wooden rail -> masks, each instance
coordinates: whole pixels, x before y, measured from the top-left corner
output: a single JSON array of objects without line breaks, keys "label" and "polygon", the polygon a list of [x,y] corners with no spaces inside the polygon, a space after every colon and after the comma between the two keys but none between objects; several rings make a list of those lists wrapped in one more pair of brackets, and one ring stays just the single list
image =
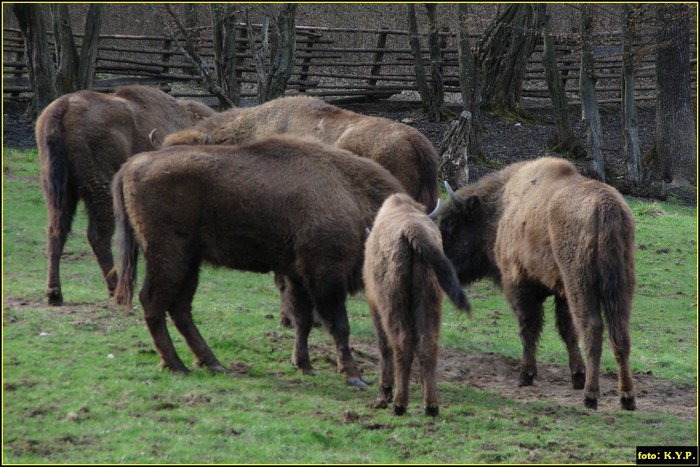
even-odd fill
[{"label": "wooden rail", "polygon": [[[408,31],[309,27],[299,26],[297,30],[297,44],[295,68],[288,86],[289,93],[302,93],[330,98],[361,97],[368,99],[385,98],[401,93],[417,91],[411,51],[408,45]],[[110,93],[115,86],[137,83],[156,85],[178,97],[212,97],[199,85],[199,76],[174,46],[170,38],[165,36],[101,35],[93,89]],[[620,41],[621,33],[597,34],[596,51],[597,92],[599,102],[619,102],[622,62]],[[19,30],[5,28],[3,44],[3,99],[25,100],[31,96],[24,58],[24,44]],[[559,66],[571,104],[578,102],[579,45],[573,36],[559,39],[556,45]],[[244,25],[239,25],[236,45],[238,64],[237,72],[242,86],[242,97],[255,97],[257,80],[254,63]],[[445,44],[442,51],[445,93],[459,99],[458,60],[454,32],[440,32]],[[529,62],[522,93],[523,98],[549,99],[541,59],[541,47],[538,47]],[[635,92],[638,99],[653,99],[655,95],[654,59],[650,55],[636,76]],[[203,37],[198,41],[199,53],[207,66],[213,67],[213,42]],[[696,53],[693,41],[690,53],[694,65]],[[424,58],[427,67],[429,54],[426,46]],[[76,35],[78,46],[83,37]],[[693,66],[693,87],[696,80]]]}]

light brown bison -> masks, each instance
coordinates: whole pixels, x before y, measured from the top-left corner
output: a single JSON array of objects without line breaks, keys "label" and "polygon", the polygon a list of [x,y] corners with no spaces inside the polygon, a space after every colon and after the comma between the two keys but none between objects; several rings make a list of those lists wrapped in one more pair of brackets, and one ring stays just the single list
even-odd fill
[{"label": "light brown bison", "polygon": [[48,266],[47,300],[50,305],[61,305],[63,301],[59,270],[59,263],[79,200],[85,204],[89,222],[87,236],[111,294],[116,284],[111,247],[114,224],[110,186],[112,178],[123,162],[135,153],[153,149],[148,134],[154,131],[160,136],[190,126],[215,111],[201,103],[193,101],[180,101],[155,88],[134,85],[118,88],[113,96],[86,90],[65,95],[52,102],[40,115],[36,125],[36,137],[39,153],[42,185],[48,212],[47,246]]},{"label": "light brown bison", "polygon": [[[520,335],[524,349],[519,378],[519,386],[532,385],[537,372],[535,353],[543,322],[543,303],[546,297],[554,295],[557,327],[567,347],[574,389],[584,388],[584,404],[595,410],[599,396],[599,372],[604,320],[607,325],[612,348],[618,363],[620,404],[625,409],[634,410],[635,396],[629,361],[631,344],[629,329],[629,321],[635,284],[634,246],[635,222],[630,210],[621,195],[610,186],[578,175],[574,165],[562,159],[546,157],[512,165],[473,184],[451,193],[451,201],[446,207],[440,224],[445,252],[452,262],[463,285],[487,276],[500,284],[520,324]],[[584,339],[586,355],[585,366],[578,347],[578,335]]]},{"label": "light brown bison", "polygon": [[314,309],[335,340],[339,370],[351,385],[365,386],[349,348],[349,325],[345,305],[346,296],[360,287],[366,232],[385,198],[404,189],[389,172],[374,162],[314,140],[285,137],[270,138],[239,146],[178,146],[136,156],[123,165],[114,178],[113,191],[117,222],[122,233],[119,282],[115,294],[116,302],[129,304],[133,293],[138,244],[146,260],[146,276],[139,296],[147,324],[164,367],[176,372],[188,371],[174,350],[165,322],[167,311],[197,358],[197,363],[217,372],[224,370],[192,322],[191,308],[201,262],[255,272],[274,272],[286,280],[285,299],[292,306],[296,335],[293,363],[306,374],[314,373],[308,353],[307,339],[314,321]]},{"label": "light brown bison", "polygon": [[[436,225],[424,212],[425,208],[406,194],[399,193],[388,197],[378,213],[366,243],[363,273],[365,289],[381,355],[381,374],[379,397],[380,403],[393,403],[394,414],[403,415],[407,409],[410,370],[415,355],[419,359],[424,396],[424,408],[426,415],[436,416],[440,413],[436,382],[436,372],[442,309],[442,288],[457,308],[471,312],[467,298],[461,288],[453,266],[443,253],[440,233]],[[393,393],[394,385],[398,388],[394,398]]]},{"label": "light brown bison", "polygon": [[405,124],[387,119],[363,115],[331,105],[319,98],[307,96],[290,96],[276,99],[254,107],[233,109],[216,115],[200,122],[193,128],[172,134],[165,138],[164,145],[191,144],[240,144],[274,134],[291,134],[301,136],[313,136],[324,142],[378,162],[396,177],[411,196],[431,210],[435,207],[439,196],[437,174],[439,159],[435,148],[421,132]]}]

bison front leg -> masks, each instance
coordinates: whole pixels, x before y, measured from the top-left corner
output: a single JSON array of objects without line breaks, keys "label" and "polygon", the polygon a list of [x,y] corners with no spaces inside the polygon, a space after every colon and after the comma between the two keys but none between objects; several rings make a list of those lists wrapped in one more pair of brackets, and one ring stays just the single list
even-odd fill
[{"label": "bison front leg", "polygon": [[338,369],[346,378],[348,384],[361,388],[367,388],[367,384],[362,378],[360,371],[352,356],[349,343],[350,328],[345,305],[345,301],[347,294],[342,280],[333,280],[333,278],[327,278],[322,287],[311,286],[315,307],[329,332],[333,336],[336,347]]}]

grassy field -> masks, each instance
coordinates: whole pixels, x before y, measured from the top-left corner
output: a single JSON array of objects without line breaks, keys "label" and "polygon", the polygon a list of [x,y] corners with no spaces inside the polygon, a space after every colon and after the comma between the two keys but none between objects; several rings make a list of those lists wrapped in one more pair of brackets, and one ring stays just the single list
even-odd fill
[{"label": "grassy field", "polygon": [[[3,163],[3,463],[421,463],[634,463],[636,445],[697,445],[696,391],[697,387],[697,222],[694,208],[629,199],[637,221],[637,289],[632,320],[632,363],[640,408],[634,412],[619,411],[615,384],[616,364],[607,343],[603,353],[603,374],[606,378],[599,411],[584,410],[581,391],[571,390],[569,380],[546,376],[566,373],[566,352],[554,328],[551,302],[547,304],[545,327],[538,353],[542,376],[533,388],[515,388],[521,347],[516,322],[498,289],[486,282],[467,289],[474,308],[473,320],[446,304],[441,342],[441,415],[435,420],[422,415],[420,385],[413,383],[408,414],[396,418],[390,411],[372,408],[378,377],[374,334],[363,295],[349,299],[351,342],[365,378],[374,384],[366,391],[347,386],[337,372],[332,338],[323,330],[313,330],[309,350],[319,376],[302,376],[290,363],[294,333],[279,325],[279,301],[271,276],[204,267],[194,306],[194,316],[203,335],[231,374],[214,376],[197,368],[184,377],[163,372],[138,306],[130,314],[111,303],[85,237],[85,215],[79,212],[61,264],[65,307],[46,307],[45,207],[39,186],[37,152],[5,149]],[[183,361],[191,362],[193,358],[176,329],[170,329]]]}]

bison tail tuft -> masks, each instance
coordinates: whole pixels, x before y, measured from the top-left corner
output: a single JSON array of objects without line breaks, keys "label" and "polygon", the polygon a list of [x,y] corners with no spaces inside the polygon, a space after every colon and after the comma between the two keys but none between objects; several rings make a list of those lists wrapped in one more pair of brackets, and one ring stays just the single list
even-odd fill
[{"label": "bison tail tuft", "polygon": [[115,303],[131,308],[133,298],[136,279],[138,251],[138,247],[133,228],[130,223],[126,209],[123,191],[123,180],[122,171],[118,171],[113,180],[112,187],[113,200],[116,225],[118,230],[118,242],[120,251],[119,256],[119,272],[117,285],[114,294]]}]

